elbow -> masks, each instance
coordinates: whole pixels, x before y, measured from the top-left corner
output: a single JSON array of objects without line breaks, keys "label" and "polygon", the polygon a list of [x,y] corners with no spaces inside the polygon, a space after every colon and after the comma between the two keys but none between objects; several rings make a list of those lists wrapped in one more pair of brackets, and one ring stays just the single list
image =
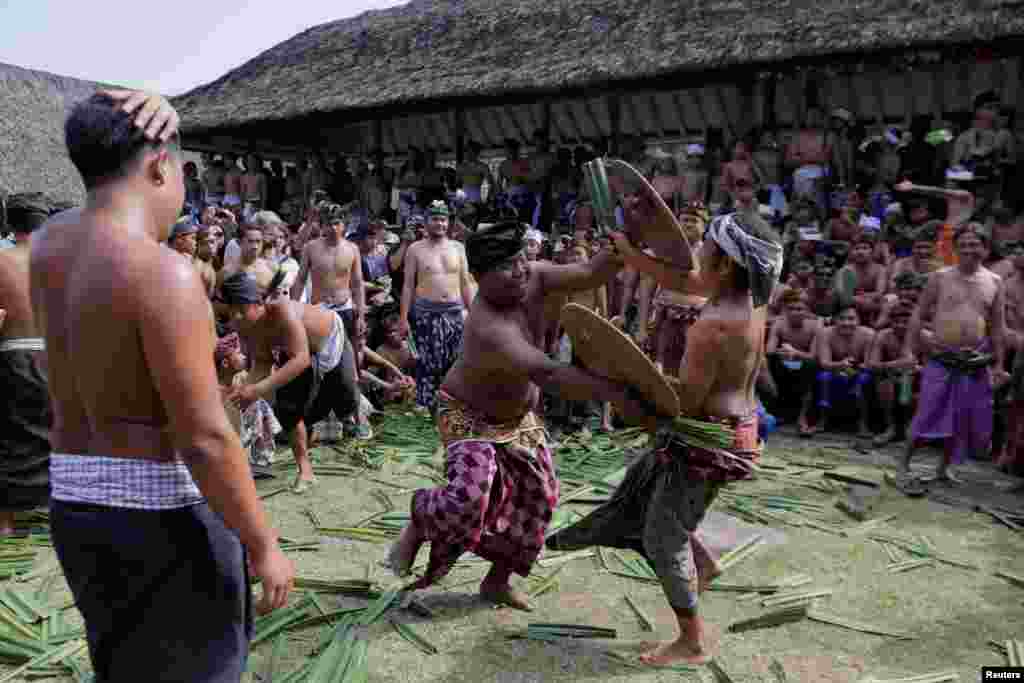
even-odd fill
[{"label": "elbow", "polygon": [[216,460],[227,457],[231,450],[233,440],[238,439],[226,418],[221,425],[211,425],[187,431],[174,430],[182,436],[181,440],[176,439],[176,451],[186,465],[190,467],[207,464]]}]

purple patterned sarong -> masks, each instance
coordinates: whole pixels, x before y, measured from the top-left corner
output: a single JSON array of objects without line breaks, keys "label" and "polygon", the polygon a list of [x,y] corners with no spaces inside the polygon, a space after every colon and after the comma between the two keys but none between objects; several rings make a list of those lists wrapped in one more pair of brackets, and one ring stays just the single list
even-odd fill
[{"label": "purple patterned sarong", "polygon": [[921,372],[920,396],[917,411],[911,423],[911,435],[915,440],[952,439],[953,443],[947,445],[946,451],[950,453],[952,464],[961,464],[969,453],[980,456],[987,452],[991,442],[993,423],[993,394],[989,367],[968,368],[951,366],[933,358]]},{"label": "purple patterned sarong", "polygon": [[418,531],[431,542],[429,563],[425,575],[410,588],[417,589],[431,585],[447,575],[462,553],[469,552],[524,577],[529,575],[534,561],[543,547],[545,534],[558,501],[559,487],[542,424],[532,412],[507,424],[494,424],[442,390],[438,398],[438,428],[446,450],[446,476],[449,484],[438,488],[419,490],[413,496],[411,507],[412,520]]}]

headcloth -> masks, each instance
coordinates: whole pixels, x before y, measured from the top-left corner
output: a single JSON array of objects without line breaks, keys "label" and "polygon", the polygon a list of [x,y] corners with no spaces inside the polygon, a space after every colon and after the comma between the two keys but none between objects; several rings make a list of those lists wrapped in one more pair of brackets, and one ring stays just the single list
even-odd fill
[{"label": "headcloth", "polygon": [[238,272],[225,279],[221,287],[222,298],[225,304],[230,305],[253,304],[263,303],[264,298],[256,281],[250,274],[243,272]]},{"label": "headcloth", "polygon": [[710,224],[704,239],[713,241],[733,260],[748,271],[750,286],[755,308],[767,304],[781,274],[783,259],[783,249],[779,244],[761,239],[749,234],[743,226],[738,215],[732,213],[716,217]]},{"label": "headcloth", "polygon": [[502,263],[512,258],[522,250],[525,231],[524,225],[516,221],[505,221],[482,228],[468,236],[465,245],[469,267],[472,272],[483,274],[493,269]]}]

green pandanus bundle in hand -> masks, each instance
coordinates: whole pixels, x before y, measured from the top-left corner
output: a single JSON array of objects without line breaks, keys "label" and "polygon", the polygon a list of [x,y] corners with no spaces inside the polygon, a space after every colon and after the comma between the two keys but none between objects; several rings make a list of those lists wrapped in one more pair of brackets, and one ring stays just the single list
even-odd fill
[{"label": "green pandanus bundle in hand", "polygon": [[583,171],[589,189],[594,211],[597,236],[606,236],[616,228],[615,206],[610,187],[606,168],[603,160],[599,158],[584,164]]}]

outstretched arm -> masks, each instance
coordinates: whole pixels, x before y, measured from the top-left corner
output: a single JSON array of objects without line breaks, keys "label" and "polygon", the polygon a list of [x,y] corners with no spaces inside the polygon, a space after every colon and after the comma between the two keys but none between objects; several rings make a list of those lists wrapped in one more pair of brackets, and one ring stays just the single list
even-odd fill
[{"label": "outstretched arm", "polygon": [[625,236],[620,233],[613,233],[612,238],[617,249],[621,254],[626,264],[665,288],[685,294],[693,294],[703,296],[707,296],[707,287],[701,280],[699,270],[695,269],[688,270],[667,261],[650,256],[634,247]]},{"label": "outstretched arm", "polygon": [[292,285],[290,293],[292,299],[297,301],[301,298],[310,269],[310,255],[309,244],[302,249],[301,260],[301,264],[295,280]]},{"label": "outstretched arm", "polygon": [[557,265],[541,262],[535,262],[530,266],[540,278],[543,290],[547,294],[565,294],[596,289],[610,281],[622,267],[622,258],[609,250],[603,250],[587,263],[564,265]]},{"label": "outstretched arm", "polygon": [[926,186],[914,184],[908,181],[904,181],[897,184],[894,189],[900,192],[905,192],[919,194],[934,197],[949,198],[951,197],[966,200],[972,196],[970,192],[964,190],[950,189],[931,186]]}]

